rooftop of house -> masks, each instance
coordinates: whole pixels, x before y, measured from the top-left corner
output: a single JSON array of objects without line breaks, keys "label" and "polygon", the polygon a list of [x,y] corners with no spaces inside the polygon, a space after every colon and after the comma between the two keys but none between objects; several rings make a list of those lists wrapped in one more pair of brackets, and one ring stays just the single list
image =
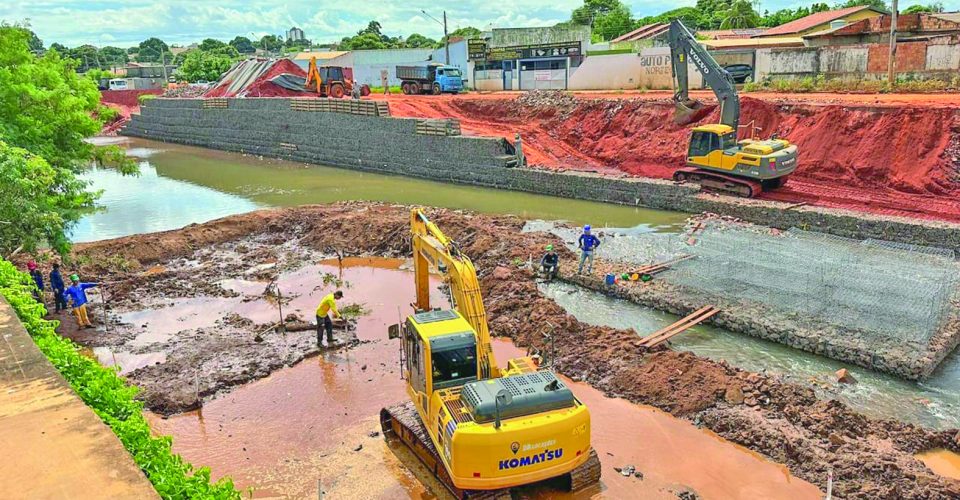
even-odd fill
[{"label": "rooftop of house", "polygon": [[832,22],[865,10],[871,10],[884,15],[887,12],[870,6],[859,6],[815,13],[810,15],[776,27],[771,28],[756,37],[778,36],[799,34],[805,31],[816,27],[820,25]]},{"label": "rooftop of house", "polygon": [[623,42],[650,39],[669,31],[669,24],[665,23],[656,23],[642,26],[641,27],[614,39],[610,42]]}]

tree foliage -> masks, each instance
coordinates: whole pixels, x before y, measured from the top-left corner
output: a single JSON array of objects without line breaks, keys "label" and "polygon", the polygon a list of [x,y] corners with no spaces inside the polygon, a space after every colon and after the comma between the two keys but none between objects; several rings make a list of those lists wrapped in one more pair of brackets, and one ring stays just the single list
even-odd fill
[{"label": "tree foliage", "polygon": [[404,46],[411,48],[431,48],[437,46],[438,42],[437,41],[417,33],[414,33],[407,37],[404,42]]},{"label": "tree foliage", "polygon": [[917,4],[909,7],[902,12],[904,14],[935,13],[940,13],[944,12],[944,7],[942,2],[938,2],[925,5]]},{"label": "tree foliage", "polygon": [[219,42],[219,44],[207,44],[208,50],[204,50],[204,44],[200,44],[200,48],[182,53],[183,59],[177,70],[178,77],[193,82],[202,80],[215,81],[235,63],[241,57],[237,49],[230,45]]},{"label": "tree foliage", "polygon": [[727,9],[720,12],[719,16],[721,20],[719,27],[721,29],[740,29],[757,27],[760,23],[761,19],[758,13],[754,9],[750,2],[746,0],[734,0]]},{"label": "tree foliage", "polygon": [[631,31],[634,27],[634,23],[630,9],[619,0],[584,0],[584,4],[573,11],[571,15],[570,24],[577,25],[591,26],[596,40],[609,40]]},{"label": "tree foliage", "polygon": [[137,58],[138,62],[151,62],[172,61],[173,57],[169,50],[169,46],[158,38],[152,37],[143,41],[138,45]]},{"label": "tree foliage", "polygon": [[814,3],[808,7],[799,7],[795,9],[784,8],[774,12],[765,11],[761,22],[762,26],[773,27],[788,23],[801,18],[817,13],[831,10],[831,7],[825,3]]},{"label": "tree foliage", "polygon": [[59,251],[65,248],[70,225],[79,219],[81,209],[91,206],[96,194],[86,192],[86,185],[76,179],[75,174],[88,165],[95,155],[119,167],[122,173],[135,173],[138,165],[128,160],[117,147],[95,148],[83,140],[99,131],[103,121],[115,115],[108,112],[99,104],[100,94],[93,79],[77,75],[75,60],[62,58],[58,50],[51,50],[39,57],[30,51],[28,33],[19,27],[0,27],[0,144],[0,227],[0,251],[22,247],[31,250],[46,243]]},{"label": "tree foliage", "polygon": [[257,48],[263,49],[269,51],[277,51],[283,47],[283,43],[281,39],[275,35],[265,35],[258,41]]},{"label": "tree foliage", "polygon": [[882,10],[889,10],[887,5],[884,0],[848,0],[841,3],[836,6],[837,9],[854,7],[861,6],[868,6],[876,8]]},{"label": "tree foliage", "polygon": [[237,36],[232,40],[228,43],[232,46],[241,54],[253,54],[256,50],[251,40],[246,37],[242,36]]},{"label": "tree foliage", "polygon": [[68,232],[86,211],[93,208],[96,194],[86,191],[87,184],[77,178],[72,170],[53,166],[41,157],[31,154],[27,150],[10,146],[0,140],[0,256],[8,256],[20,250],[32,253],[45,244],[63,254],[69,247]]}]

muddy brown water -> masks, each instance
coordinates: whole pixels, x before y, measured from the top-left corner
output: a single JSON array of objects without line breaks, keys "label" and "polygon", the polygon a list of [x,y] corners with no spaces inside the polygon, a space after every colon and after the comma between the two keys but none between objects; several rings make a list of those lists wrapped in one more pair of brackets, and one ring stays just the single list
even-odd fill
[{"label": "muddy brown water", "polygon": [[[358,321],[357,336],[366,342],[351,350],[316,356],[207,402],[202,410],[170,417],[148,416],[156,432],[174,436],[174,450],[192,462],[211,466],[214,477],[231,476],[240,488],[253,487],[255,497],[316,497],[319,488],[335,498],[446,497],[446,493],[405,449],[388,445],[379,434],[378,413],[381,407],[405,400],[404,384],[399,375],[399,345],[386,339],[387,326],[409,312],[414,292],[412,275],[400,260],[344,260],[343,276],[353,285],[347,292],[371,311]],[[689,488],[705,498],[819,498],[818,488],[789,474],[785,467],[658,410],[607,397],[586,385],[567,381],[591,410],[594,443],[604,464],[603,484],[577,495],[561,494],[546,486],[525,488],[523,495],[530,498],[676,498],[676,493]],[[508,358],[524,354],[507,340],[496,340],[495,351],[502,365]],[[644,478],[620,476],[613,468],[634,465]]]}]

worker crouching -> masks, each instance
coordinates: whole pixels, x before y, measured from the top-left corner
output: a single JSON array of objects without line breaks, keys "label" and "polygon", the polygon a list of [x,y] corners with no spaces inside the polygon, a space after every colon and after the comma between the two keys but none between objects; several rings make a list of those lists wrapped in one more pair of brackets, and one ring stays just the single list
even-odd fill
[{"label": "worker crouching", "polygon": [[343,295],[342,291],[338,290],[325,296],[321,301],[316,311],[317,329],[317,344],[318,348],[322,346],[322,335],[324,330],[326,333],[328,347],[334,343],[333,332],[333,319],[339,320],[343,319],[337,307],[336,301],[342,299]]},{"label": "worker crouching", "polygon": [[544,279],[551,280],[555,279],[557,277],[559,268],[559,256],[554,250],[553,245],[546,245],[546,252],[540,262],[540,272]]}]

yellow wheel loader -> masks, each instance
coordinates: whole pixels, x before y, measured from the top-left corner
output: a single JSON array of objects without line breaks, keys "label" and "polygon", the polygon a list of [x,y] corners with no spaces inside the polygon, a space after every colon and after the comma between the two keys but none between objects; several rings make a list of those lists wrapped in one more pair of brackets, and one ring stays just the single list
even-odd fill
[{"label": "yellow wheel loader", "polygon": [[[598,483],[601,472],[600,461],[592,447],[589,411],[551,370],[541,369],[528,357],[508,361],[505,368],[499,368],[495,359],[474,263],[419,210],[411,210],[411,230],[416,290],[416,313],[390,328],[390,337],[402,339],[402,372],[411,401],[381,410],[381,421],[384,437],[402,440],[457,498],[509,498],[511,488],[560,477],[568,490],[577,490]],[[429,294],[429,268],[435,268],[448,283],[453,309],[431,309]]]}]

